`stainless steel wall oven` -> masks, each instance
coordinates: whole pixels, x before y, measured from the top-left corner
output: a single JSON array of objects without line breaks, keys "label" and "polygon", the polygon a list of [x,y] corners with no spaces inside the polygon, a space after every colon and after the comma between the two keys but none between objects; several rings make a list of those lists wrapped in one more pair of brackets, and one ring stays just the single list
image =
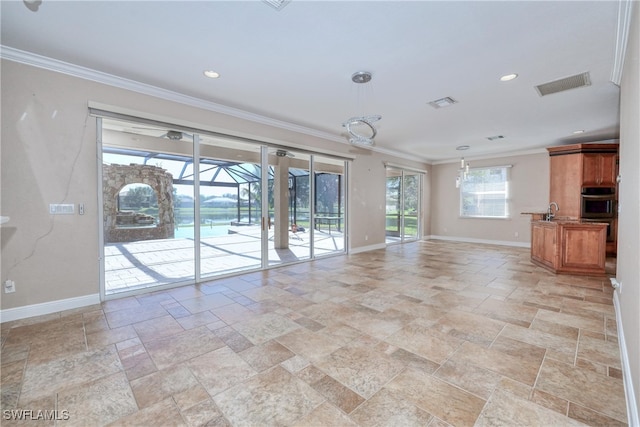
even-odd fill
[{"label": "stainless steel wall oven", "polygon": [[581,200],[581,218],[586,219],[612,219],[615,217],[616,205],[616,201],[615,188],[608,188],[587,187],[582,189]]}]

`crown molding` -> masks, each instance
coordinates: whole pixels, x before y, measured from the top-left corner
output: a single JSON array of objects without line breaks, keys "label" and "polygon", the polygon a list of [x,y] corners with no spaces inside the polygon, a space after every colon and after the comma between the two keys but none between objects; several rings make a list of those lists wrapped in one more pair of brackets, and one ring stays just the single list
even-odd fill
[{"label": "crown molding", "polygon": [[402,152],[399,152],[377,146],[375,146],[370,148],[371,150],[376,152],[382,154],[416,162],[421,162],[429,164],[431,160],[425,157],[422,157],[414,154],[410,154]]},{"label": "crown molding", "polygon": [[[351,145],[342,135],[335,134],[284,121],[271,118],[254,113],[171,91],[150,85],[51,58],[2,45],[0,45],[0,58],[87,80],[181,104],[231,116],[237,118],[330,141]],[[427,159],[374,146],[366,148],[378,153],[408,160],[429,162]]]},{"label": "crown molding", "polygon": [[612,66],[611,80],[615,85],[620,86],[626,53],[627,42],[629,37],[629,30],[631,23],[632,11],[635,1],[627,0],[620,0],[618,7],[618,17],[616,37],[616,47],[613,68]]},{"label": "crown molding", "polygon": [[[465,156],[465,160],[477,160],[494,159],[511,157],[527,155],[546,154],[547,152],[546,148],[537,148],[539,149],[534,149],[518,151],[514,151],[501,153],[497,153],[471,157]],[[436,165],[454,163],[460,163],[460,157],[452,159],[446,159],[433,162],[432,165]]]},{"label": "crown molding", "polygon": [[2,45],[0,49],[0,58],[48,70],[95,82],[186,105],[274,127],[336,142],[346,143],[342,136],[330,133],[284,121],[271,118],[239,109],[185,95],[132,80],[119,77],[95,70],[20,50]]}]

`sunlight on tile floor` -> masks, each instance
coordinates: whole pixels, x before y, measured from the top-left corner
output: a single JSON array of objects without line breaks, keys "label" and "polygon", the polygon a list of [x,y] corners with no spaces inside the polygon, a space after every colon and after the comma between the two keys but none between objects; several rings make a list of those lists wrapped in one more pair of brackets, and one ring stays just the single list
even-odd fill
[{"label": "sunlight on tile floor", "polygon": [[[83,426],[101,425],[362,426],[626,425],[626,410],[611,287],[607,278],[556,276],[530,264],[528,249],[448,242],[427,241],[389,247],[384,250],[337,257],[133,297],[109,301],[102,305],[2,324],[2,410],[57,411],[58,421],[32,421],[32,425]],[[2,425],[24,424],[3,418]]]}]

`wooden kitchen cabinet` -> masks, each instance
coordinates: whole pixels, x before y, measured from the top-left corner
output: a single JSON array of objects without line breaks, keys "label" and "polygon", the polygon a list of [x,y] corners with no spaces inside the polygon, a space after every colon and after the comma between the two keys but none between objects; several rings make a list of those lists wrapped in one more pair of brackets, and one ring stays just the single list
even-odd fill
[{"label": "wooden kitchen cabinet", "polygon": [[[603,216],[599,211],[582,210],[583,198],[583,190],[588,189],[584,196],[584,203],[594,200],[586,197],[595,194],[611,194],[614,198],[617,192],[618,156],[619,143],[580,143],[547,148],[550,158],[550,201],[558,203],[559,207],[554,221],[532,220],[531,225],[531,261],[535,264],[555,273],[586,275],[605,275],[605,264],[607,253],[615,254],[617,226],[615,215],[605,211]],[[614,188],[613,192],[600,189],[606,187]],[[608,228],[611,232],[608,236]]]},{"label": "wooden kitchen cabinet", "polygon": [[586,153],[582,155],[582,186],[591,187],[615,187],[617,174],[617,161],[618,157],[616,153]]},{"label": "wooden kitchen cabinet", "polygon": [[557,235],[557,223],[545,221],[532,221],[532,231],[531,235],[532,239],[531,250],[531,256],[533,260],[551,269],[555,269],[557,264],[557,243],[556,239]]},{"label": "wooden kitchen cabinet", "polygon": [[[619,143],[580,143],[570,145],[547,147],[550,158],[550,201],[556,202],[560,209],[556,214],[556,219],[573,220],[587,219],[589,217],[582,214],[582,189],[607,188],[612,188],[616,204],[617,196],[618,155]],[[617,251],[617,227],[615,213],[609,218],[600,217],[594,218],[609,222],[611,232],[608,236],[607,247],[607,253],[614,256]]]},{"label": "wooden kitchen cabinet", "polygon": [[533,263],[556,273],[561,273],[583,275],[605,275],[606,249],[606,223],[586,223],[578,221],[532,221],[532,232],[531,259]]},{"label": "wooden kitchen cabinet", "polygon": [[559,206],[559,210],[558,215],[568,219],[579,219],[581,215],[581,198],[582,178],[583,174],[582,169],[582,160],[580,152],[563,155],[550,155],[550,201],[555,201]]}]

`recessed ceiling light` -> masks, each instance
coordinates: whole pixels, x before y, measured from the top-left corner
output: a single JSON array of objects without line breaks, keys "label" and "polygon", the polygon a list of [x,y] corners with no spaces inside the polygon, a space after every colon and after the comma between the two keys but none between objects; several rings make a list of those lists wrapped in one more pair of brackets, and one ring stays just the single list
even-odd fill
[{"label": "recessed ceiling light", "polygon": [[209,78],[215,79],[220,77],[220,74],[212,70],[207,70],[203,72],[204,75]]},{"label": "recessed ceiling light", "polygon": [[577,130],[573,131],[573,134],[580,134],[586,132],[583,130]]},{"label": "recessed ceiling light", "polygon": [[468,145],[460,145],[462,146],[458,146],[457,145],[456,150],[461,151],[467,150],[471,147]]},{"label": "recessed ceiling light", "polygon": [[514,74],[503,75],[505,76],[500,77],[500,80],[504,82],[512,80],[518,77],[518,74],[512,73]]}]

